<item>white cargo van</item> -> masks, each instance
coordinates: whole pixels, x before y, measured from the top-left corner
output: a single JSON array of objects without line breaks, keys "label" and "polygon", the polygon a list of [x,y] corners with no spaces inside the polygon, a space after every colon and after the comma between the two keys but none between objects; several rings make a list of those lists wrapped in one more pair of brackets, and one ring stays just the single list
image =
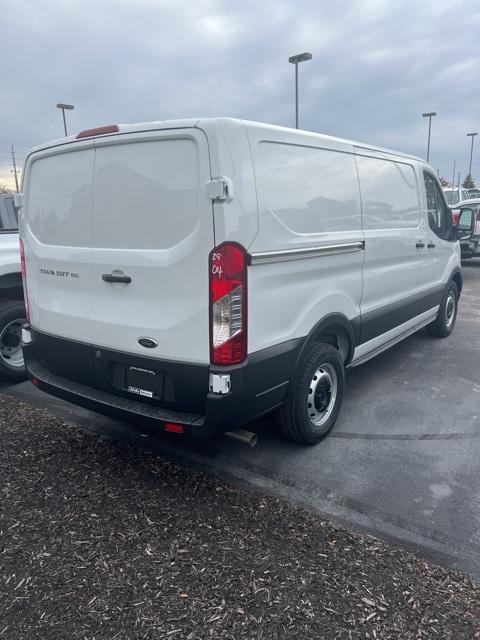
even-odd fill
[{"label": "white cargo van", "polygon": [[38,387],[54,395],[104,413],[157,425],[160,430],[200,437],[238,428],[260,415],[275,410],[282,433],[302,443],[316,443],[331,429],[338,415],[344,391],[345,368],[363,362],[426,325],[432,335],[447,337],[454,327],[462,281],[459,244],[443,191],[430,165],[404,154],[308,132],[224,118],[170,121],[94,129],[34,149],[27,157],[21,222],[29,322],[22,335],[28,375]]}]

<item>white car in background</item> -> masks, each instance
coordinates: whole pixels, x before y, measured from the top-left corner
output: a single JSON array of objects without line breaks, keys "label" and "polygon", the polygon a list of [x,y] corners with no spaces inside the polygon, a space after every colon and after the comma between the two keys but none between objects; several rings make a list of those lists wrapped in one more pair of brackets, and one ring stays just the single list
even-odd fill
[{"label": "white car in background", "polygon": [[445,188],[443,189],[448,205],[453,208],[457,206],[459,202],[469,199],[469,193],[467,189],[461,187],[457,188]]},{"label": "white car in background", "polygon": [[[458,225],[460,229],[464,231],[468,226],[468,220],[471,219],[471,228],[472,234],[469,238],[461,239],[460,242],[462,260],[480,256],[480,198],[473,198],[460,202],[452,209],[452,213],[454,224]],[[460,212],[462,212],[462,216],[460,224],[459,223]]]},{"label": "white car in background", "polygon": [[0,380],[11,382],[17,382],[26,379],[21,343],[21,327],[26,321],[26,317],[21,274],[21,265],[19,249],[18,218],[13,195],[9,194],[0,194]]}]

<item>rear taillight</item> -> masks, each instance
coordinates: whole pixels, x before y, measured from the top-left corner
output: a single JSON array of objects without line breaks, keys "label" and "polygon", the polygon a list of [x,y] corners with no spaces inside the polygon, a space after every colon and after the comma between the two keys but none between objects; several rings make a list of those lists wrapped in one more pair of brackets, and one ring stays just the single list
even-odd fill
[{"label": "rear taillight", "polygon": [[20,252],[21,268],[24,297],[26,313],[26,318],[28,322],[30,322],[30,318],[28,298],[26,276],[26,266],[24,248],[23,241],[20,239],[19,243],[20,247]]},{"label": "rear taillight", "polygon": [[454,226],[458,226],[460,210],[458,209],[456,210],[452,210],[452,214],[453,224]]},{"label": "rear taillight", "polygon": [[231,365],[241,363],[247,357],[247,254],[244,248],[239,244],[226,242],[214,249],[209,255],[210,293],[210,339],[211,363],[215,365]]}]

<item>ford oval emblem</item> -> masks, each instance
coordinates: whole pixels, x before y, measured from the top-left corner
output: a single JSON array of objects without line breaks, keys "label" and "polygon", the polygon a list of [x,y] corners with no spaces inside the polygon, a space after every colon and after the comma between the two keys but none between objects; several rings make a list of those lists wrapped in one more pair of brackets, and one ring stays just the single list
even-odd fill
[{"label": "ford oval emblem", "polygon": [[151,338],[147,337],[142,337],[138,339],[138,342],[141,346],[152,349],[157,347],[158,346],[158,342]]}]

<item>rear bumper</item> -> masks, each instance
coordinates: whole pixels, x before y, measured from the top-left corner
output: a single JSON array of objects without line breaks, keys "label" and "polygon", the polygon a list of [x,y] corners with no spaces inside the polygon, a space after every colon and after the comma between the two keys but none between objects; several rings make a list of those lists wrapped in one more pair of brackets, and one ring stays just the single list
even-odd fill
[{"label": "rear bumper", "polygon": [[[114,357],[137,366],[145,366],[162,372],[169,371],[164,377],[169,381],[168,397],[158,400],[142,399],[106,385],[103,369],[99,369],[94,357],[103,349],[44,334],[27,327],[23,347],[26,369],[30,378],[38,388],[50,394],[88,409],[141,425],[145,425],[164,431],[167,423],[182,425],[184,434],[202,438],[240,427],[283,403],[287,395],[289,384],[302,343],[301,339],[286,342],[250,355],[247,361],[241,365],[225,368],[162,361],[149,357],[143,358],[118,352],[108,351],[108,366]],[[231,383],[230,392],[223,395],[212,393],[208,388],[209,373],[229,373]]]}]

